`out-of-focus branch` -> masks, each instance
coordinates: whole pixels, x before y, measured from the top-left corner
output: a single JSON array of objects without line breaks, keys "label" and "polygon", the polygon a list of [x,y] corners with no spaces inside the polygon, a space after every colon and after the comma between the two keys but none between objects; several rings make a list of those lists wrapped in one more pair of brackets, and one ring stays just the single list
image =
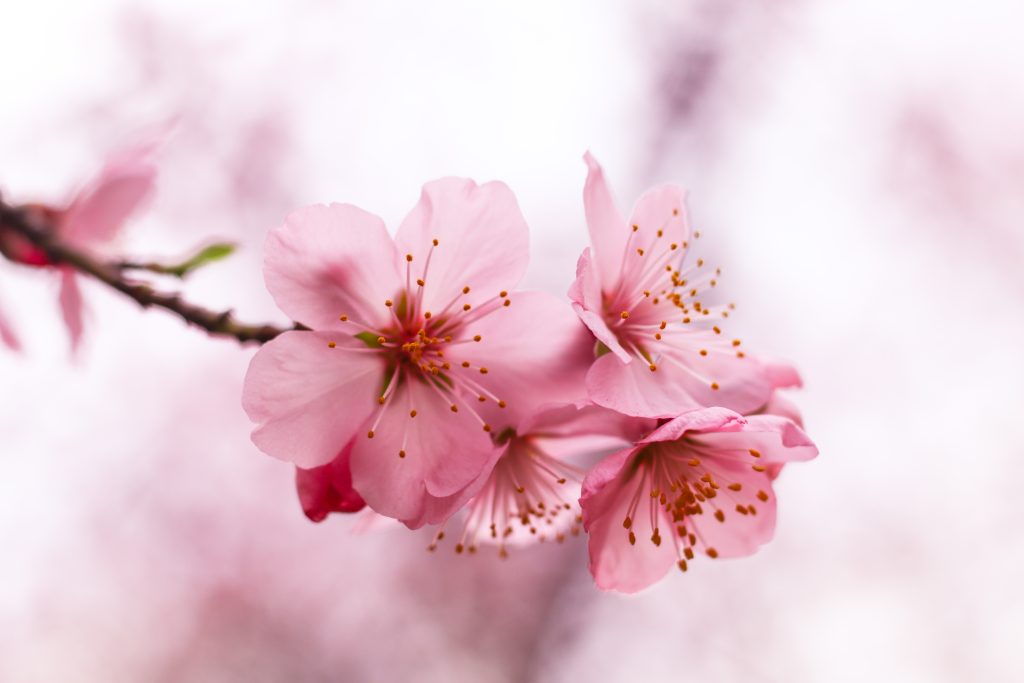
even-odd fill
[{"label": "out-of-focus branch", "polygon": [[53,265],[69,267],[93,278],[131,298],[144,308],[157,307],[174,313],[191,325],[203,329],[212,336],[231,337],[242,343],[253,342],[262,344],[290,329],[305,329],[299,324],[286,328],[269,325],[247,325],[234,320],[232,311],[212,311],[185,301],[178,293],[159,292],[149,285],[130,280],[124,274],[124,264],[104,262],[87,253],[61,241],[53,226],[40,219],[36,213],[10,206],[0,200],[0,231],[10,231],[22,237],[44,253]]}]

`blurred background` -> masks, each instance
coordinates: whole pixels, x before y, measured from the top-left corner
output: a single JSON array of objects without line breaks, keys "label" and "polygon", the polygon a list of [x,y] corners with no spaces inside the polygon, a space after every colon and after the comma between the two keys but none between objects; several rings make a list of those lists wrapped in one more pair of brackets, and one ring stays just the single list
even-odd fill
[{"label": "blurred background", "polygon": [[163,312],[149,312],[89,281],[83,285],[90,312],[85,347],[73,360],[60,320],[53,274],[0,262],[0,304],[22,336],[23,354],[0,350],[0,678],[9,681],[780,681],[1018,681],[1024,678],[1024,530],[1018,488],[1024,478],[1024,81],[1023,6],[1012,0],[962,3],[909,0],[833,3],[822,0],[575,2],[18,2],[4,0],[0,59],[0,188],[8,200],[64,202],[112,148],[172,126],[161,152],[159,196],[122,241],[129,255],[172,258],[216,237],[242,244],[235,257],[197,273],[184,288],[190,298],[213,308],[234,307],[244,320],[285,322],[265,291],[260,272],[262,239],[292,207],[319,201],[352,201],[396,225],[416,201],[421,183],[444,174],[503,180],[515,190],[532,231],[533,257],[525,285],[564,294],[586,239],[581,200],[585,149],[600,159],[624,208],[651,183],[676,180],[690,188],[690,212],[738,310],[731,327],[748,347],[795,361],[807,385],[796,397],[822,456],[782,474],[777,539],[751,559],[697,563],[636,597],[603,594],[592,586],[581,541],[514,552],[510,558],[426,553],[430,534],[338,516],[316,526],[300,514],[290,467],[255,451],[238,397],[252,348],[207,338]]}]

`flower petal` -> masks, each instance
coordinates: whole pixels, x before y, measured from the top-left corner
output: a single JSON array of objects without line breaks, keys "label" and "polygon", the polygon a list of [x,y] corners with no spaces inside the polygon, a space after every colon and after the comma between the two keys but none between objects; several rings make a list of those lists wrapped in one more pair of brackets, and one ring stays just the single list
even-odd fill
[{"label": "flower petal", "polygon": [[594,251],[594,258],[598,279],[604,291],[613,291],[618,284],[622,268],[623,256],[630,229],[617,206],[605,179],[603,170],[589,151],[583,156],[588,169],[583,195],[584,209],[592,246]]},{"label": "flower petal", "polygon": [[76,246],[95,246],[109,242],[119,233],[123,225],[152,195],[155,188],[156,168],[141,152],[124,154],[108,161],[98,176],[78,194],[64,214],[60,230],[67,241]]},{"label": "flower petal", "polygon": [[397,251],[381,219],[351,204],[312,205],[295,211],[286,218],[284,225],[271,231],[266,242],[264,271],[267,287],[282,311],[291,318],[315,329],[353,329],[338,321],[341,314],[375,329],[390,324],[392,318],[384,302],[396,296],[400,286],[397,267]]},{"label": "flower petal", "polygon": [[[423,298],[424,310],[438,313],[454,300],[476,306],[504,291],[513,289],[524,273],[528,262],[529,231],[512,191],[504,183],[490,182],[479,186],[470,179],[444,178],[424,185],[420,200],[401,224],[395,239],[402,256],[410,253],[415,259],[409,264],[411,280],[424,279]],[[463,294],[463,288],[469,286],[471,292]]]},{"label": "flower petal", "polygon": [[[381,514],[401,520],[408,525],[440,522],[453,511],[431,498],[447,498],[460,493],[477,478],[493,459],[496,448],[488,435],[468,410],[450,411],[451,404],[419,378],[406,379],[390,398],[374,429],[374,437],[359,436],[354,445],[351,464],[354,486],[373,509]],[[416,417],[409,416],[414,409]]]},{"label": "flower petal", "polygon": [[748,420],[731,410],[720,407],[711,407],[686,412],[660,426],[639,442],[644,444],[671,441],[675,441],[681,438],[688,432],[733,432],[741,430]]},{"label": "flower petal", "polygon": [[631,362],[632,358],[622,347],[617,338],[602,317],[602,300],[599,279],[591,255],[591,251],[588,247],[582,253],[577,264],[577,278],[570,287],[568,294],[575,312],[596,338],[625,363]]},{"label": "flower petal", "polygon": [[694,438],[723,453],[727,453],[745,463],[751,462],[748,456],[750,449],[756,450],[760,455],[756,462],[763,465],[769,464],[811,460],[818,455],[818,449],[808,436],[795,424],[787,418],[774,415],[753,415],[747,417],[741,428],[735,431],[700,434]]},{"label": "flower petal", "polygon": [[353,513],[363,509],[366,504],[352,486],[350,460],[352,441],[338,455],[335,459],[324,465],[310,469],[296,468],[296,488],[305,515],[314,522],[322,522],[331,512]]},{"label": "flower petal", "polygon": [[[447,357],[453,363],[456,382],[462,376],[483,386],[508,405],[506,409],[494,410],[493,400],[479,406],[500,426],[516,425],[544,404],[581,401],[585,398],[583,379],[592,358],[592,340],[584,327],[563,300],[543,292],[513,292],[507,297],[511,303],[466,326],[465,336],[480,335],[481,341],[454,347]],[[469,361],[473,367],[462,369],[460,361]],[[479,367],[487,367],[487,374],[479,374]]]},{"label": "flower petal", "polygon": [[21,351],[21,344],[19,339],[4,315],[2,310],[0,310],[0,341],[10,349],[14,351]]},{"label": "flower petal", "polygon": [[696,380],[664,364],[654,373],[648,366],[639,362],[624,363],[614,354],[606,354],[595,361],[586,375],[586,386],[589,398],[597,404],[632,416],[656,418],[673,417],[684,411],[700,408],[706,405],[692,395]]},{"label": "flower petal", "polygon": [[71,343],[72,353],[76,352],[79,347],[83,331],[83,302],[77,280],[77,276],[72,269],[62,267],[60,271],[61,279],[60,283],[59,300],[63,318],[69,333]]},{"label": "flower petal", "polygon": [[633,593],[648,587],[663,577],[676,561],[672,544],[664,541],[658,547],[649,540],[653,533],[648,515],[636,515],[630,530],[634,532],[636,545],[629,543],[629,534],[623,527],[623,521],[628,514],[635,487],[632,480],[638,470],[630,465],[638,449],[630,448],[613,454],[601,462],[584,480],[580,502],[589,539],[588,546],[591,572],[598,587],[602,589]]},{"label": "flower petal", "polygon": [[[378,354],[368,351],[363,343],[353,338],[318,332],[289,331],[268,342],[254,356],[248,368],[243,388],[243,406],[249,417],[259,425],[252,435],[253,442],[265,453],[305,468],[328,464],[361,428],[377,404],[375,399],[383,382],[384,362]],[[335,348],[328,348],[328,342],[335,342]]]}]

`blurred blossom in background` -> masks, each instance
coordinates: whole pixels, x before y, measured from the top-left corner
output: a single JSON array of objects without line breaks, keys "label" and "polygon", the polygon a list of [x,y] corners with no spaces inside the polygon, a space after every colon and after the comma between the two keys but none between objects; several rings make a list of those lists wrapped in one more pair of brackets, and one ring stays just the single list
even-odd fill
[{"label": "blurred blossom in background", "polygon": [[212,308],[235,308],[242,320],[284,322],[265,290],[260,270],[263,237],[293,207],[320,201],[350,201],[397,225],[425,181],[445,174],[506,181],[515,192],[532,230],[532,259],[525,285],[564,295],[586,239],[581,198],[587,148],[600,158],[622,203],[659,181],[678,181],[690,189],[690,212],[738,310],[730,325],[749,347],[796,362],[807,385],[797,397],[822,456],[780,477],[777,539],[750,559],[696,563],[636,597],[602,593],[592,586],[583,541],[468,557],[425,552],[432,536],[357,516],[310,524],[297,505],[291,467],[255,451],[238,398],[251,349],[207,337],[163,312],[148,312],[92,282],[83,281],[90,322],[82,351],[72,360],[49,274],[0,262],[0,298],[25,347],[22,355],[0,352],[0,681],[500,681],[633,680],[862,681],[1017,681],[1024,677],[1024,535],[1017,491],[1024,476],[1024,269],[1024,91],[1019,1],[827,3],[823,0],[738,1],[334,3],[310,0],[278,4],[173,2],[7,3],[0,52],[0,189],[8,200],[61,202],[118,145],[170,128],[159,154],[160,184],[153,206],[125,232],[124,251],[142,257],[174,257],[214,238],[239,242],[238,254],[191,277],[187,297]]}]

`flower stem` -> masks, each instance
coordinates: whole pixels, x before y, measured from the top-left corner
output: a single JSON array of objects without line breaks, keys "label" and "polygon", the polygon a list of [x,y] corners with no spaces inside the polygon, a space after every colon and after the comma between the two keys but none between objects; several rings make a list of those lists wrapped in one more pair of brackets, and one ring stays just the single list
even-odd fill
[{"label": "flower stem", "polygon": [[177,315],[190,325],[201,329],[213,336],[230,337],[241,343],[253,342],[262,344],[291,329],[307,329],[297,323],[288,329],[270,324],[250,325],[235,321],[231,310],[213,311],[185,301],[179,293],[160,292],[147,284],[132,281],[125,277],[123,265],[113,262],[105,262],[73,246],[61,241],[55,230],[35,213],[11,206],[0,200],[0,231],[8,230],[20,236],[45,253],[52,264],[71,268],[79,273],[87,275],[134,300],[144,308],[162,308]]}]

